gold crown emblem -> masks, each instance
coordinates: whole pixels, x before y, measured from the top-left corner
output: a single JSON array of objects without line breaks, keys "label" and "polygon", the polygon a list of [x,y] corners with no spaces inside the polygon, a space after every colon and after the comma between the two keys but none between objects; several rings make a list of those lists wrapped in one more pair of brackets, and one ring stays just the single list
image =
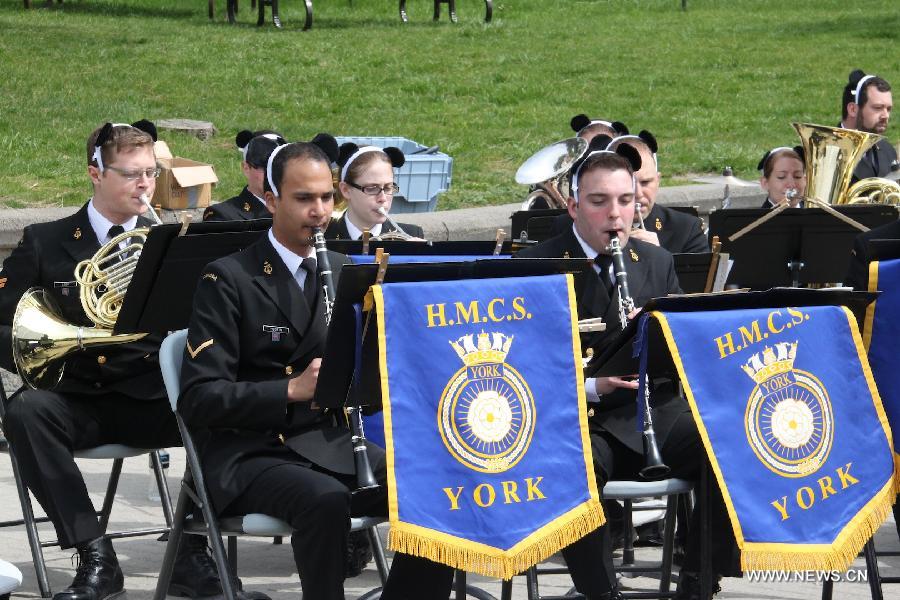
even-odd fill
[{"label": "gold crown emblem", "polygon": [[742,368],[757,384],[761,383],[773,376],[792,371],[798,342],[781,342],[774,344],[774,347],[766,347],[762,352],[752,355]]},{"label": "gold crown emblem", "polygon": [[496,363],[504,363],[513,340],[513,336],[508,336],[498,332],[488,333],[483,331],[478,334],[470,334],[460,337],[455,341],[451,340],[449,343],[466,366],[474,366],[479,364]]}]

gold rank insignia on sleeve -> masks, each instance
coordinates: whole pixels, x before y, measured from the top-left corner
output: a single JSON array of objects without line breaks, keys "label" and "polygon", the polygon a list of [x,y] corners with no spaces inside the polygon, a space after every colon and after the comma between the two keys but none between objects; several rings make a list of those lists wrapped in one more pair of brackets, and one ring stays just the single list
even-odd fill
[{"label": "gold rank insignia on sleeve", "polygon": [[82,233],[80,227],[76,227],[73,233],[73,237],[76,241],[82,237]]},{"label": "gold rank insignia on sleeve", "polygon": [[273,270],[271,263],[267,260],[265,262],[264,260],[263,270],[266,275],[271,275]]},{"label": "gold rank insignia on sleeve", "polygon": [[249,202],[245,202],[243,206],[243,210],[248,213],[251,209]]},{"label": "gold rank insignia on sleeve", "polygon": [[202,281],[207,279],[213,281],[217,281],[217,275],[213,273],[206,273],[201,277]]},{"label": "gold rank insignia on sleeve", "polygon": [[662,223],[659,217],[657,217],[655,221],[655,227],[657,231],[659,231],[663,228]]},{"label": "gold rank insignia on sleeve", "polygon": [[189,354],[192,359],[196,358],[200,352],[214,344],[214,339],[212,338],[202,343],[194,350],[191,346],[190,341],[187,341],[187,349]]},{"label": "gold rank insignia on sleeve", "polygon": [[629,250],[631,258],[633,262],[638,262],[639,260],[639,256],[632,247]]}]

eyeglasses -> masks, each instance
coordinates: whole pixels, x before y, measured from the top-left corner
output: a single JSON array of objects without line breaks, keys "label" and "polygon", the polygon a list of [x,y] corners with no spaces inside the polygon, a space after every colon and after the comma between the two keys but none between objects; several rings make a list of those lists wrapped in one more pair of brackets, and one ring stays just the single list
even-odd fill
[{"label": "eyeglasses", "polygon": [[400,188],[396,183],[392,183],[381,186],[376,184],[361,186],[351,182],[346,182],[352,187],[361,191],[366,195],[375,196],[382,192],[387,196],[391,196],[399,192]]},{"label": "eyeglasses", "polygon": [[129,181],[134,181],[139,179],[143,176],[149,179],[155,179],[160,175],[161,169],[157,167],[152,168],[127,170],[107,165],[105,168],[116,172]]}]

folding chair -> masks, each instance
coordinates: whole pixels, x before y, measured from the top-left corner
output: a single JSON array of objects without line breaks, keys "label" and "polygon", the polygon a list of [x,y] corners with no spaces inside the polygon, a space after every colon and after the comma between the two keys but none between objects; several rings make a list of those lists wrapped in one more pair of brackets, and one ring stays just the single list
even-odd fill
[{"label": "folding chair", "polygon": [[[188,331],[184,329],[171,334],[163,341],[159,355],[160,364],[166,388],[181,434],[188,466],[178,498],[174,521],[167,545],[154,599],[165,600],[172,574],[182,532],[208,536],[226,600],[236,600],[236,591],[233,585],[237,564],[237,537],[246,535],[269,537],[286,537],[293,533],[292,527],[284,521],[257,513],[234,517],[218,518],[213,509],[208,495],[195,444],[187,427],[177,410],[177,402],[180,390],[180,372]],[[351,518],[351,530],[366,530],[374,553],[376,565],[382,584],[387,580],[388,566],[376,526],[387,519],[373,517]],[[203,523],[188,516],[189,501],[194,502],[203,515]],[[228,550],[227,555],[222,540],[222,534],[228,537]]]},{"label": "folding chair", "polygon": [[[610,481],[604,486],[602,496],[606,500],[623,500],[625,507],[625,545],[622,564],[616,566],[616,571],[623,573],[660,573],[660,582],[658,591],[639,591],[623,592],[624,598],[672,598],[675,592],[670,591],[675,531],[675,523],[681,497],[691,493],[694,483],[680,479],[673,478],[656,481],[630,481],[620,480]],[[665,497],[667,501],[664,531],[662,562],[657,566],[635,566],[634,559],[633,539],[629,533],[632,529],[632,510],[643,510],[632,502],[636,499],[649,497]],[[533,566],[525,572],[528,600],[570,600],[581,596],[570,591],[566,596],[541,596],[539,589],[538,576],[544,574],[565,574],[569,571],[563,567],[547,567]],[[512,581],[503,581],[501,600],[512,600]],[[649,510],[655,510],[657,506],[651,506]]]},{"label": "folding chair", "polygon": [[[75,458],[98,459],[113,459],[113,464],[101,509],[97,514],[100,520],[100,528],[110,539],[167,534],[172,527],[173,516],[170,496],[158,449],[145,449],[116,444],[107,444],[74,452]],[[113,532],[106,532],[114,499],[122,469],[124,459],[145,454],[150,454],[166,525],[164,528],[144,528]],[[24,525],[31,550],[33,562],[40,591],[42,597],[49,598],[52,594],[42,548],[60,545],[58,540],[41,541],[37,527],[38,523],[50,522],[47,517],[35,517],[30,495],[22,480],[16,459],[11,447],[7,449],[11,463],[23,516],[20,520],[0,522],[0,527],[6,527]],[[2,385],[0,385],[0,423],[5,418],[7,398]],[[13,398],[23,390],[24,386],[13,394]]]}]

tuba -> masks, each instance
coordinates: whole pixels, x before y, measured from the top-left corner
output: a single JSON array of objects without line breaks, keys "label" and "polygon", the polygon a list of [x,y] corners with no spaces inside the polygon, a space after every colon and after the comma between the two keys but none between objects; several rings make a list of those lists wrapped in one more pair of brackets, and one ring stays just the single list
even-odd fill
[{"label": "tuba", "polygon": [[520,210],[530,210],[538,208],[567,208],[567,192],[565,178],[572,166],[587,150],[588,142],[582,138],[576,137],[557,142],[540,150],[524,162],[516,172],[515,181],[520,184],[533,186],[534,188],[522,203]]},{"label": "tuba", "polygon": [[[91,346],[128,343],[144,338],[147,333],[115,334],[111,331],[115,324],[149,229],[145,227],[119,234],[102,246],[92,257],[77,264],[75,270],[75,278],[79,285],[82,309],[95,327],[86,327],[68,323],[61,317],[62,313],[50,294],[42,288],[32,288],[27,291],[17,305],[12,324],[13,357],[19,374],[27,385],[36,389],[53,389],[63,377],[67,356]],[[161,222],[145,195],[140,198],[148,207],[157,224]],[[118,246],[127,239],[132,239],[123,249]]]},{"label": "tuba", "polygon": [[848,190],[855,166],[866,152],[883,137],[879,135],[855,130],[794,122],[793,126],[800,136],[804,151],[807,180],[806,196],[831,205],[849,204],[850,196]]}]

